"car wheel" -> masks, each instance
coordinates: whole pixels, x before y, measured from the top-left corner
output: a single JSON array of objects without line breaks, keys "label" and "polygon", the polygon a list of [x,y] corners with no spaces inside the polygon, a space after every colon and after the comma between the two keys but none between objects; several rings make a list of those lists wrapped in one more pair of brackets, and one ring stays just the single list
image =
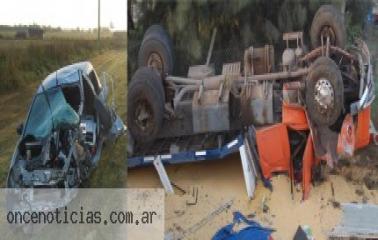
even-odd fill
[{"label": "car wheel", "polygon": [[343,102],[344,98],[343,89],[343,83],[341,73],[338,67],[334,61],[327,57],[319,57],[312,65],[306,79],[305,97],[306,101],[306,108],[311,120],[312,120],[319,125],[328,126],[332,126],[338,119],[343,110]]},{"label": "car wheel", "polygon": [[147,30],[144,35],[142,43],[138,53],[138,67],[146,66],[155,68],[159,72],[163,78],[168,74],[172,74],[174,60],[174,56],[172,48],[172,43],[171,39],[165,29],[160,25],[151,25]]},{"label": "car wheel", "polygon": [[323,37],[323,43],[326,44],[327,37],[331,38],[330,39],[330,44],[341,48],[345,47],[346,36],[346,32],[344,22],[344,18],[341,12],[332,5],[324,5],[319,8],[314,17],[312,23],[310,33],[311,42],[314,49],[315,48],[321,46],[321,42]]},{"label": "car wheel", "polygon": [[164,110],[164,91],[160,77],[157,71],[153,69],[145,67],[142,67],[137,70],[133,77],[128,89],[128,112],[127,116],[128,120],[128,127],[135,141],[142,144],[146,144],[154,141],[155,140],[162,125]]}]

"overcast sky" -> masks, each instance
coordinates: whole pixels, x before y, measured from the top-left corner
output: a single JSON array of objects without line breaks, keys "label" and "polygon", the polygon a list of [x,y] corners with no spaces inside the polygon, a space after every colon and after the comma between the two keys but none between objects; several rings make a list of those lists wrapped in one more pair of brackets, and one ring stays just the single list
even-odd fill
[{"label": "overcast sky", "polygon": [[[23,24],[27,25],[35,23],[41,25],[50,25],[54,27],[71,28],[93,28],[97,27],[97,12],[98,0],[1,0],[2,3],[0,7],[0,25],[12,25]],[[109,27],[112,21],[115,30],[126,30],[126,0],[101,0],[101,27]]]}]

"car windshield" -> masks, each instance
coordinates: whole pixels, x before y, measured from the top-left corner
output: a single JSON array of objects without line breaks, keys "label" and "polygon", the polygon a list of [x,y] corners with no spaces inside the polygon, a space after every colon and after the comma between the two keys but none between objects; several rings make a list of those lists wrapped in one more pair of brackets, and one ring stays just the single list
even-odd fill
[{"label": "car windshield", "polygon": [[35,96],[25,128],[25,135],[31,135],[37,138],[44,138],[48,136],[54,129],[65,128],[69,128],[78,124],[79,122],[79,116],[75,111],[67,102],[65,98],[61,88],[55,88],[42,92]]}]

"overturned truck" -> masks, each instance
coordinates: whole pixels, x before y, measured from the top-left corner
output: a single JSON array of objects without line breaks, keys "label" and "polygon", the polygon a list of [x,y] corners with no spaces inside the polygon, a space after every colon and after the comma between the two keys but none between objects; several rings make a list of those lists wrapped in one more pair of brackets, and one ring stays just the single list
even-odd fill
[{"label": "overturned truck", "polygon": [[374,85],[369,51],[367,46],[360,38],[351,47],[346,47],[346,36],[343,15],[331,5],[323,5],[318,10],[314,17],[310,31],[311,49],[307,48],[304,42],[303,32],[292,32],[282,34],[287,47],[282,54],[282,60],[280,66],[275,66],[274,47],[269,44],[259,48],[251,47],[245,49],[244,58],[239,62],[223,64],[222,72],[216,76],[214,68],[210,63],[212,50],[216,33],[215,29],[205,65],[190,66],[186,77],[171,76],[174,65],[174,56],[171,39],[165,30],[159,25],[153,25],[145,32],[138,56],[138,69],[130,80],[128,93],[129,167],[140,166],[150,164],[154,156],[159,156],[160,162],[173,163],[186,162],[183,158],[194,160],[224,157],[231,152],[240,150],[233,139],[249,142],[248,150],[253,153],[250,167],[265,180],[270,178],[273,172],[287,172],[292,179],[303,184],[303,198],[307,198],[312,180],[321,173],[326,164],[332,168],[341,154],[353,155],[354,150],[368,145],[370,141],[370,106],[374,98]]}]

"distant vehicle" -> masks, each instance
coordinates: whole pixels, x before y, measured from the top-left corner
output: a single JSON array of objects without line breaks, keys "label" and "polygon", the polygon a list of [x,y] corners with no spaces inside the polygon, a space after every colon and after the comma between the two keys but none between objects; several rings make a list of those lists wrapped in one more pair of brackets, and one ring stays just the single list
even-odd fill
[{"label": "distant vehicle", "polygon": [[44,30],[38,27],[30,27],[25,30],[20,30],[16,32],[15,37],[17,39],[23,39],[21,40],[27,39],[31,39],[38,40],[36,39],[42,40],[44,37]]},{"label": "distant vehicle", "polygon": [[125,127],[119,116],[115,113],[114,106],[107,106],[107,100],[109,93],[108,80],[112,79],[104,73],[104,78],[100,81],[91,63],[87,62],[80,62],[60,69],[50,74],[38,88],[31,105],[25,122],[19,125],[17,132],[20,136],[13,155],[7,180],[7,187],[12,188],[47,187],[58,187],[67,188],[78,187],[82,181],[88,178],[90,172],[96,165],[100,158],[104,141],[113,140],[125,132]]}]

